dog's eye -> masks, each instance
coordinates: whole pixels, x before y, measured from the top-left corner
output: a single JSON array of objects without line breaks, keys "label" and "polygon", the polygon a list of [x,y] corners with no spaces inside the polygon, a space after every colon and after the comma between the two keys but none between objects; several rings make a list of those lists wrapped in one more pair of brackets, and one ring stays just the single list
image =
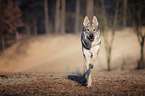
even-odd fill
[{"label": "dog's eye", "polygon": [[85,29],[87,30],[88,33],[89,31],[89,29]]},{"label": "dog's eye", "polygon": [[93,29],[94,33],[96,30],[97,29]]}]

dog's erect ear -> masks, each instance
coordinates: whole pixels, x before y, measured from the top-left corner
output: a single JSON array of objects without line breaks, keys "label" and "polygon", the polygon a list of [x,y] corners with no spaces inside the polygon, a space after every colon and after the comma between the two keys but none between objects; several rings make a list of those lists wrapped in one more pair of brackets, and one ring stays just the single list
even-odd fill
[{"label": "dog's erect ear", "polygon": [[93,25],[94,23],[97,27],[98,25],[98,21],[96,17],[97,16],[93,16],[93,21],[92,19]]},{"label": "dog's erect ear", "polygon": [[85,26],[90,22],[88,18],[88,17],[87,15],[84,19],[83,25]]}]

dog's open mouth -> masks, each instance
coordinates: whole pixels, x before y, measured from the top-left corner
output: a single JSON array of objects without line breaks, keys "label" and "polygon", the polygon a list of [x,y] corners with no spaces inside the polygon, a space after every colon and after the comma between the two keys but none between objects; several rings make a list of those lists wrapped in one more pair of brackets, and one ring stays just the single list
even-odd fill
[{"label": "dog's open mouth", "polygon": [[94,39],[95,38],[90,38],[90,41],[93,41]]},{"label": "dog's open mouth", "polygon": [[91,37],[87,38],[92,42],[94,39],[94,37],[90,38]]},{"label": "dog's open mouth", "polygon": [[90,34],[88,37],[88,39],[92,42],[94,39],[94,34]]}]

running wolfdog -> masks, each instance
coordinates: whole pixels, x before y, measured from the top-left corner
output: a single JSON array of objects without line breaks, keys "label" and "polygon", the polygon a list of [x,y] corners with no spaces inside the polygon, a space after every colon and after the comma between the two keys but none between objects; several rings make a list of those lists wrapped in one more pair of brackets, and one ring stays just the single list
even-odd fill
[{"label": "running wolfdog", "polygon": [[94,15],[93,18],[92,22],[90,22],[87,16],[84,18],[83,26],[84,25],[81,36],[82,50],[85,61],[85,76],[87,80],[87,88],[93,87],[92,86],[91,70],[92,68],[93,70],[93,65],[97,58],[98,52],[99,54],[99,50],[101,43],[101,39],[100,30],[99,30],[97,18]]}]

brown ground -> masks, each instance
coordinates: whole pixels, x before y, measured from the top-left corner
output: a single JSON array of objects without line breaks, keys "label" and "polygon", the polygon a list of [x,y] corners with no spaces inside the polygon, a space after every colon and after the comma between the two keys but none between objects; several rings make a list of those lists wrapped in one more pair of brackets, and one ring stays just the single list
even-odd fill
[{"label": "brown ground", "polygon": [[83,73],[83,65],[84,61],[81,50],[80,35],[75,35],[71,34],[63,35],[55,36],[57,35],[45,36],[39,36],[31,38],[27,40],[22,41],[16,44],[3,52],[0,57],[0,95],[8,96],[11,95],[121,95],[119,96],[126,95],[145,95],[145,70],[133,70],[136,68],[140,55],[140,47],[136,36],[131,29],[127,29],[120,31],[116,32],[115,37],[113,44],[112,56],[111,63],[111,67],[112,71],[110,72],[104,71],[107,69],[106,58],[106,54],[105,54],[103,38],[102,39],[102,43],[101,48],[97,62],[94,65],[94,69],[92,70],[93,78],[93,88],[87,89],[85,85],[85,80],[81,74]]},{"label": "brown ground", "polygon": [[137,71],[138,70],[134,71],[130,71],[114,72],[99,72],[95,74],[93,74],[93,87],[91,88],[86,88],[83,77],[79,74],[74,74],[50,73],[6,73],[1,72],[0,81],[0,92],[1,96],[9,96],[13,95],[17,96],[21,95],[32,95],[30,96],[37,95],[42,96],[42,95],[46,96],[47,95],[73,95],[73,96],[80,95],[84,96],[85,95],[100,95],[102,96],[107,95],[120,96],[124,95],[137,96],[144,96],[145,94],[145,70],[141,70]]}]

